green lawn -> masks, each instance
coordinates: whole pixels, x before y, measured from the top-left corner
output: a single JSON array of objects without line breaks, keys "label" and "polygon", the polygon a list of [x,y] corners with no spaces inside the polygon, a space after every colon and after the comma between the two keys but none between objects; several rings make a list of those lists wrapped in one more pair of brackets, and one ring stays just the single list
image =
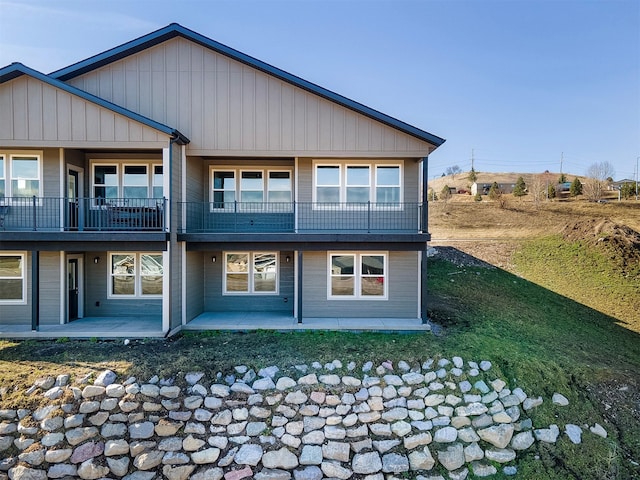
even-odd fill
[{"label": "green lawn", "polygon": [[[69,372],[77,376],[107,368],[145,380],[156,374],[181,380],[187,371],[203,371],[209,375],[232,373],[233,366],[244,364],[256,368],[275,364],[286,370],[299,363],[328,362],[339,358],[345,364],[353,359],[361,367],[368,359],[379,365],[384,360],[418,362],[430,358],[461,356],[466,360],[490,360],[494,366],[491,373],[508,381],[510,388],[521,387],[531,396],[542,395],[546,402],[530,414],[536,428],[558,423],[562,431],[566,423],[604,425],[609,434],[607,440],[585,433],[581,445],[574,445],[563,435],[554,446],[536,442],[531,449],[518,455],[518,479],[624,479],[640,477],[640,469],[629,460],[640,461],[640,424],[637,401],[640,390],[640,335],[621,326],[617,319],[603,313],[610,299],[592,299],[590,307],[529,281],[499,269],[459,267],[443,260],[429,259],[429,313],[443,328],[443,335],[420,334],[330,333],[209,332],[184,335],[164,341],[134,341],[126,347],[122,342],[81,341],[0,341],[0,386],[29,385],[40,375]],[[26,399],[10,388],[3,401],[5,408],[36,401],[32,397]],[[570,399],[570,405],[562,409],[552,406],[551,395],[558,391]],[[538,258],[540,272],[552,272],[544,258]],[[521,263],[536,250],[534,245],[522,251]],[[580,291],[579,278],[572,274],[575,290]],[[623,315],[636,313],[626,310]]]}]

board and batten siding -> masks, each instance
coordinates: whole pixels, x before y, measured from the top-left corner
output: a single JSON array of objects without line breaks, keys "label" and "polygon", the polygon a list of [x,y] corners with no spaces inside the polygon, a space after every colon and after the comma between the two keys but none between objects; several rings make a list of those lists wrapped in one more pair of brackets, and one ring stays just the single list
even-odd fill
[{"label": "board and batten siding", "polygon": [[388,300],[327,300],[328,272],[327,252],[303,252],[303,324],[305,318],[337,317],[342,318],[418,318],[418,312],[418,252],[399,252],[389,251],[388,256],[387,274],[388,288]]},{"label": "board and batten siding", "polygon": [[59,252],[49,252],[41,251],[39,255],[39,264],[40,268],[39,273],[39,319],[40,325],[55,325],[60,324],[60,291],[61,287],[60,282],[60,256]]},{"label": "board and batten siding", "polygon": [[154,129],[93,103],[26,75],[23,75],[0,85],[0,144],[11,146],[86,147],[84,146],[135,147],[162,147],[168,143],[169,136]]},{"label": "board and batten siding", "polygon": [[[222,252],[218,251],[204,252],[204,274],[205,282],[204,312],[280,312],[293,314],[294,296],[294,261],[293,252],[278,252],[279,270],[278,274],[279,288],[279,295],[223,295],[223,279],[224,257]],[[217,260],[215,263],[211,262],[211,257],[215,255]],[[258,249],[255,251],[273,251],[268,249]],[[285,256],[290,256],[291,260],[288,264]]]},{"label": "board and batten siding", "polygon": [[190,155],[230,154],[237,155],[291,155],[299,151],[312,155],[342,156],[347,155],[425,157],[434,149],[432,145],[253,68],[186,39],[177,37],[77,77],[68,81],[74,86],[179,130],[191,140],[188,149]]}]

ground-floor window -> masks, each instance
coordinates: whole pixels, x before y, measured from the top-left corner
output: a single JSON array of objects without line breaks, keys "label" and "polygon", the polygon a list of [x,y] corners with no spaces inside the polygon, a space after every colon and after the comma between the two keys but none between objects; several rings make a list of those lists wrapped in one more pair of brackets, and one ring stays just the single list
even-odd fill
[{"label": "ground-floor window", "polygon": [[24,253],[0,253],[0,303],[7,304],[25,303],[26,287],[25,262],[26,257]]},{"label": "ground-floor window", "polygon": [[328,299],[376,299],[383,300],[387,299],[387,254],[382,252],[369,252],[345,253],[329,252],[328,257]]},{"label": "ground-floor window", "polygon": [[278,256],[276,252],[226,252],[224,255],[224,268],[223,291],[226,294],[278,294],[278,266],[277,262]]},{"label": "ground-floor window", "polygon": [[115,298],[156,297],[162,296],[163,290],[163,253],[138,253],[114,252],[109,254],[110,261],[109,282],[109,296]]}]

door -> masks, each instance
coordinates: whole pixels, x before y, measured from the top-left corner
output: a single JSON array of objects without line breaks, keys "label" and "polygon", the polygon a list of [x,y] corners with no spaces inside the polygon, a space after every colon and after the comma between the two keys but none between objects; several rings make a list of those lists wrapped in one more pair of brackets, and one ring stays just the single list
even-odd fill
[{"label": "door", "polygon": [[68,259],[67,269],[68,301],[68,321],[76,320],[79,316],[78,308],[79,306],[79,276],[78,259],[74,258]]},{"label": "door", "polygon": [[79,194],[78,196],[79,180],[79,172],[75,170],[69,169],[68,171],[67,188],[68,210],[68,230],[78,230],[78,203]]}]

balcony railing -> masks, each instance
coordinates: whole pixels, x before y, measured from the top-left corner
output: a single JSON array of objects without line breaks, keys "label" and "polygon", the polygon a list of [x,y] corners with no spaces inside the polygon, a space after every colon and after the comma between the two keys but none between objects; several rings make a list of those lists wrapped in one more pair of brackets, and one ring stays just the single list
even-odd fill
[{"label": "balcony railing", "polygon": [[182,229],[184,233],[276,233],[280,232],[303,233],[343,232],[362,233],[422,233],[427,222],[422,213],[427,211],[424,203],[336,203],[298,202],[276,203],[218,202],[187,202],[180,204],[186,221],[186,228]]},{"label": "balcony railing", "polygon": [[166,199],[130,198],[82,198],[76,199],[48,197],[0,197],[0,231],[165,231]]}]

